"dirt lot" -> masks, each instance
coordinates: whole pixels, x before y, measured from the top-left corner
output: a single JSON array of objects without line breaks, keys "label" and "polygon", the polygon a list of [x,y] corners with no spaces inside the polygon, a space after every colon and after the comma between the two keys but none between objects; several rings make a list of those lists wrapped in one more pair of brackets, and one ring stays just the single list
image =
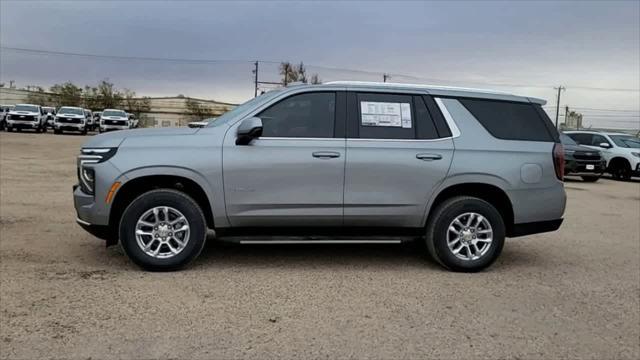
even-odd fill
[{"label": "dirt lot", "polygon": [[477,274],[448,273],[418,254],[411,245],[359,246],[259,246],[220,245],[210,241],[198,261],[188,270],[172,273],[144,273],[132,265],[117,247],[108,248],[76,225],[70,190],[75,181],[75,156],[85,137],[68,135],[0,133],[0,263],[0,358],[10,358],[466,358],[640,358],[640,183],[605,180],[590,184],[577,181],[566,183],[569,200],[565,223],[560,232],[509,240],[499,261],[488,271]]}]

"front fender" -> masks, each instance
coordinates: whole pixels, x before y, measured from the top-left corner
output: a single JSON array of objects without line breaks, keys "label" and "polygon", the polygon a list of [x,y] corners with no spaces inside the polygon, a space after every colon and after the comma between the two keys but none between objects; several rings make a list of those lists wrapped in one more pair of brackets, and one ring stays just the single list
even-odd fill
[{"label": "front fender", "polygon": [[142,177],[151,176],[173,176],[182,177],[193,181],[205,192],[209,204],[210,204],[214,222],[218,226],[228,226],[228,222],[224,205],[221,186],[218,188],[210,183],[204,175],[192,169],[173,165],[154,165],[131,169],[122,173],[115,181],[120,181],[123,187],[128,182]]}]

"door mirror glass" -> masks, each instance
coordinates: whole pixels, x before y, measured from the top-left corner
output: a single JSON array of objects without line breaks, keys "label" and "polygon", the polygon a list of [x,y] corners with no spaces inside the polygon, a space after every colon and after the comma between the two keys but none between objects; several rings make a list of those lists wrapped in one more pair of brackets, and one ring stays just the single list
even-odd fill
[{"label": "door mirror glass", "polygon": [[605,142],[601,143],[600,142],[599,147],[606,149],[610,148],[612,146],[608,143]]},{"label": "door mirror glass", "polygon": [[258,117],[253,117],[243,120],[237,129],[237,134],[236,145],[246,145],[250,143],[253,139],[262,136],[263,127],[262,120]]}]

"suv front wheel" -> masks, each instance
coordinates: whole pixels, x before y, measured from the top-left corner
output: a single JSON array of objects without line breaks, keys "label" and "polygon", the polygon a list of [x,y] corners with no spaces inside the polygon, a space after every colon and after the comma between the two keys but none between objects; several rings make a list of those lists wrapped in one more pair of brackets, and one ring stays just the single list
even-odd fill
[{"label": "suv front wheel", "polygon": [[435,209],[427,224],[425,239],[428,251],[434,260],[450,270],[464,272],[477,272],[491,265],[501,253],[505,238],[505,226],[502,216],[494,206],[484,200],[474,197],[460,196],[447,199]]},{"label": "suv front wheel", "polygon": [[131,202],[122,215],[119,228],[120,243],[127,256],[135,263],[145,269],[153,271],[166,271],[179,269],[187,265],[199,255],[205,244],[207,227],[204,215],[197,203],[189,196],[181,192],[170,189],[160,189],[146,192]]}]

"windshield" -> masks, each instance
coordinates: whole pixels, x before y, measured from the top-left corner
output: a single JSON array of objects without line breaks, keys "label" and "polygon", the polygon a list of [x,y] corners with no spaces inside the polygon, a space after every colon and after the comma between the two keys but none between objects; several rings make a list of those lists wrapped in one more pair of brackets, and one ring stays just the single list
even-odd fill
[{"label": "windshield", "polygon": [[565,134],[564,133],[560,133],[560,139],[563,145],[578,145],[575,141]]},{"label": "windshield", "polygon": [[16,105],[14,109],[14,111],[36,112],[38,112],[39,111],[37,107],[36,106],[26,105]]},{"label": "windshield", "polygon": [[68,114],[83,115],[83,110],[78,108],[67,107],[63,107],[59,109],[58,114]]},{"label": "windshield", "polygon": [[217,126],[227,123],[228,121],[233,119],[237,116],[259,104],[270,100],[280,94],[282,90],[273,90],[252,99],[240,105],[216,118],[211,118],[203,120],[210,123],[206,127]]},{"label": "windshield", "polygon": [[617,146],[623,147],[626,148],[640,148],[640,139],[632,136],[630,135],[609,135],[609,136]]},{"label": "windshield", "polygon": [[127,117],[125,112],[123,111],[119,111],[115,110],[117,111],[104,111],[102,114],[103,117]]}]

